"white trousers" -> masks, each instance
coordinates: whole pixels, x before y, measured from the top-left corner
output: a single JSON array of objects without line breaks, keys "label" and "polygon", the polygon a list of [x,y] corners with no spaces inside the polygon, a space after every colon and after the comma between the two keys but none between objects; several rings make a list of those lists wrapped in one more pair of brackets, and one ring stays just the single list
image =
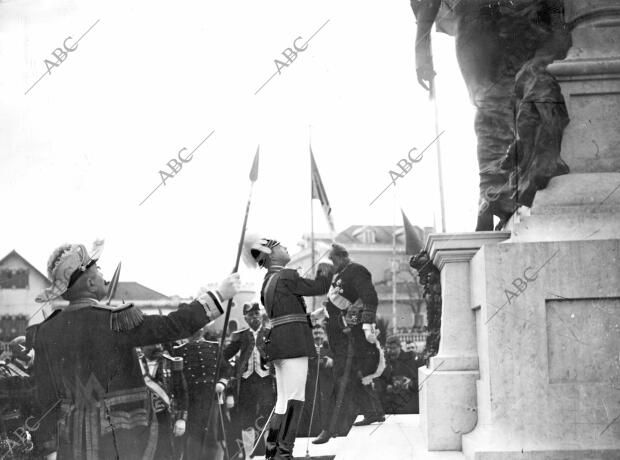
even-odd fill
[{"label": "white trousers", "polygon": [[308,370],[308,357],[293,358],[274,360],[274,364],[276,376],[277,394],[277,399],[274,413],[285,414],[287,409],[287,401],[292,400],[305,401],[305,389]]}]

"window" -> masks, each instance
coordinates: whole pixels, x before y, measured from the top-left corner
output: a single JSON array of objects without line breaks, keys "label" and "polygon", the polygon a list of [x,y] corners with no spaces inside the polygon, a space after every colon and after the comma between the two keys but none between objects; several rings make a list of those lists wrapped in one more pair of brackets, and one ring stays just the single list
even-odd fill
[{"label": "window", "polygon": [[28,289],[29,285],[28,283],[29,273],[29,269],[8,269],[0,269],[0,289]]},{"label": "window", "polygon": [[25,333],[28,321],[28,317],[24,315],[4,315],[0,317],[0,340],[5,341],[9,341],[20,335],[25,335]]},{"label": "window", "polygon": [[373,228],[368,227],[364,227],[359,229],[353,233],[353,236],[359,240],[363,243],[368,244],[372,244],[376,243],[376,234]]}]

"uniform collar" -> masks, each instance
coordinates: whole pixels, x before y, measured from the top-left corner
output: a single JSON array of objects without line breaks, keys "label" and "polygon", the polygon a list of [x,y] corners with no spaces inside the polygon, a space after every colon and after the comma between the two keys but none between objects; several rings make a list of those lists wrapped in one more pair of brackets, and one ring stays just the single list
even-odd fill
[{"label": "uniform collar", "polygon": [[78,310],[89,307],[95,306],[100,304],[100,302],[93,298],[83,298],[81,299],[77,299],[70,302],[68,306],[63,309],[63,311],[73,311]]},{"label": "uniform collar", "polygon": [[339,275],[341,275],[352,263],[352,261],[350,261],[336,273]]},{"label": "uniform collar", "polygon": [[286,268],[285,267],[280,265],[274,265],[270,267],[269,268],[267,274],[278,272],[281,271]]}]

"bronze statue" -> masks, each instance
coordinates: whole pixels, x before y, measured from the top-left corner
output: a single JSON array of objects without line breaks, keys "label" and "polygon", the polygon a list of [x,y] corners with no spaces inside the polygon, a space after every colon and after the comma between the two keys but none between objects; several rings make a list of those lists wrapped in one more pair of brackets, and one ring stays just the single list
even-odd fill
[{"label": "bronze statue", "polygon": [[430,33],[434,22],[439,30],[455,36],[457,58],[472,101],[476,107],[475,128],[478,140],[477,150],[480,175],[480,198],[477,231],[493,230],[493,214],[500,219],[500,229],[519,205],[531,206],[536,191],[545,187],[552,177],[568,173],[568,167],[560,157],[560,147],[563,130],[568,123],[568,116],[559,85],[546,68],[552,61],[564,58],[571,44],[569,31],[563,19],[563,0],[410,0],[418,24],[415,50],[417,79],[424,88],[429,89],[435,75],[431,49]]}]

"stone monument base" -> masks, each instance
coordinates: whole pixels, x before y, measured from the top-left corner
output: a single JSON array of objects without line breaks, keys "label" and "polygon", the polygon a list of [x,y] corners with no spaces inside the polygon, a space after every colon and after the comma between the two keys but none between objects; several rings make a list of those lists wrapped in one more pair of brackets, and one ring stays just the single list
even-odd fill
[{"label": "stone monument base", "polygon": [[468,460],[543,459],[547,460],[620,459],[620,239],[524,242],[512,240],[483,246],[471,260],[471,285],[471,305],[474,310],[480,378],[477,382],[478,421],[475,429],[462,437],[463,452]]}]

